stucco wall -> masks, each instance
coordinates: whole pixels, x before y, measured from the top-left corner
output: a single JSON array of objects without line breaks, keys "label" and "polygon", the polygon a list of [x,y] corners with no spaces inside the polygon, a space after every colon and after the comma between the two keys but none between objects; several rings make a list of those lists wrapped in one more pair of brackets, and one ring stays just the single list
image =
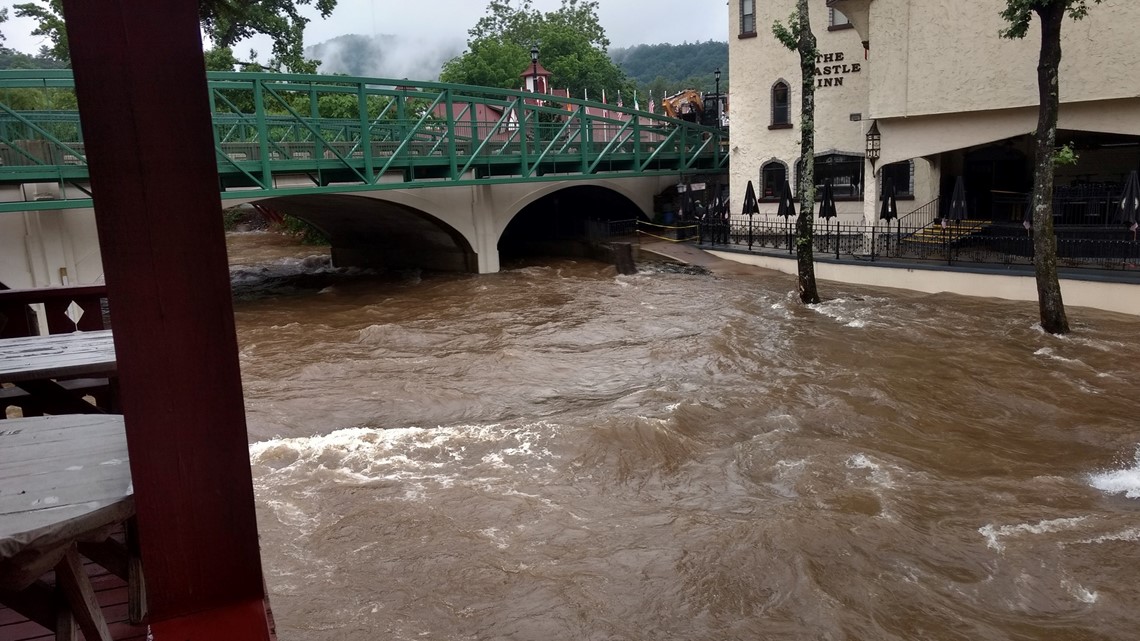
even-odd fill
[{"label": "stucco wall", "polygon": [[[787,165],[789,182],[794,184],[795,164],[800,148],[801,77],[797,53],[786,49],[772,36],[772,25],[777,20],[786,23],[795,6],[794,0],[759,0],[755,1],[757,32],[756,37],[740,38],[740,0],[729,0],[730,75],[733,79],[731,137],[731,200],[733,209],[738,211],[749,179],[760,190],[760,166],[776,158]],[[816,88],[816,153],[843,152],[861,155],[864,148],[864,136],[869,120],[851,121],[850,114],[865,114],[870,81],[860,37],[855,29],[828,31],[828,9],[820,2],[812,4],[811,22],[821,54],[842,54],[817,65],[824,73],[821,78],[832,81],[833,86]],[[790,87],[792,129],[770,129],[772,110],[771,87],[782,78]],[[863,202],[837,202],[837,208],[844,222],[855,222],[863,215]],[[778,204],[761,202],[762,214],[774,216]],[[833,85],[841,76],[842,86]]]},{"label": "stucco wall", "polygon": [[[1032,133],[1036,127],[1038,114],[1036,106],[1013,109],[989,110],[879,120],[879,127],[882,133],[882,163],[924,156],[928,156]],[[1088,102],[1067,103],[1061,105],[1058,129],[1136,135],[1140,135],[1140,98]]]},{"label": "stucco wall", "polygon": [[[1006,0],[874,0],[869,10],[870,68],[870,114],[882,118],[1034,106],[1038,103],[1036,69],[1040,44],[1039,23],[1035,20],[1024,40],[1005,40],[997,35],[1006,24],[1000,15]],[[1082,21],[1066,20],[1062,28],[1061,100],[1065,102],[1128,98],[1140,95],[1140,75],[1135,73],[1136,31],[1140,21],[1140,4],[1132,0],[1104,0],[1103,4],[1093,5],[1089,15]]]},{"label": "stucco wall", "polygon": [[[993,273],[973,273],[927,269],[899,268],[833,263],[816,263],[816,274],[819,279],[853,284],[904,289],[929,293],[953,293],[962,295],[1031,302],[1037,303],[1036,279],[1031,275],[1012,275]],[[1066,306],[1092,308],[1140,316],[1140,285],[1129,283],[1087,281],[1061,278],[1060,284]],[[796,273],[796,263],[794,259],[771,256],[715,251],[711,254],[725,259],[778,271],[792,275]]]},{"label": "stucco wall", "polygon": [[29,288],[62,285],[66,283],[73,285],[101,282],[104,276],[98,246],[94,214],[92,210],[62,210],[53,211],[0,214],[0,281],[12,288]]}]

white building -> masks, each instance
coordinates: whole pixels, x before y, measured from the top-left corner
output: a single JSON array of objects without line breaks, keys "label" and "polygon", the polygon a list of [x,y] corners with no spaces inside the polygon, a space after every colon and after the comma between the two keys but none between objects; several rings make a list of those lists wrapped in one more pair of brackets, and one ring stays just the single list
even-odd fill
[{"label": "white building", "polygon": [[[1036,69],[1040,42],[1036,19],[1024,40],[1001,39],[1003,0],[811,0],[811,26],[818,40],[815,163],[817,185],[830,181],[835,187],[840,222],[873,222],[878,216],[879,184],[889,177],[899,197],[900,215],[921,208],[927,219],[946,207],[957,178],[963,178],[972,219],[1020,223],[1032,182],[1032,134],[1036,127],[1038,102]],[[1072,143],[1080,157],[1077,164],[1057,169],[1056,223],[1111,225],[1111,202],[1130,170],[1140,169],[1140,71],[1136,25],[1140,23],[1140,4],[1131,0],[1104,0],[1082,21],[1066,20],[1062,29],[1061,106],[1057,144]],[[771,33],[774,21],[787,22],[796,0],[730,0],[730,68],[733,85],[731,180],[732,203],[742,203],[746,183],[752,180],[761,199],[761,213],[774,214],[784,177],[794,186],[800,142],[800,75],[798,54],[783,47]],[[873,123],[881,133],[881,156],[875,164],[865,161],[866,135]]]}]

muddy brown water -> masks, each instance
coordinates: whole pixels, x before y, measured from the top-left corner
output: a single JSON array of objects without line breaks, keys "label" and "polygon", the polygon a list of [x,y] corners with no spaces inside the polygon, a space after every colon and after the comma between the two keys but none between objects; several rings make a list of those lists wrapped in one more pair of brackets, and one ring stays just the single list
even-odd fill
[{"label": "muddy brown water", "polygon": [[1140,632],[1140,318],[1073,308],[1074,333],[1058,339],[1037,329],[1033,304],[822,283],[826,302],[809,308],[795,302],[790,277],[757,270],[717,276],[654,268],[628,277],[598,263],[552,260],[488,275],[374,274],[329,269],[320,248],[298,247],[274,235],[254,233],[229,236],[237,319],[264,564],[280,638],[287,641],[403,639],[512,640],[676,639],[933,640],[1135,640]]}]

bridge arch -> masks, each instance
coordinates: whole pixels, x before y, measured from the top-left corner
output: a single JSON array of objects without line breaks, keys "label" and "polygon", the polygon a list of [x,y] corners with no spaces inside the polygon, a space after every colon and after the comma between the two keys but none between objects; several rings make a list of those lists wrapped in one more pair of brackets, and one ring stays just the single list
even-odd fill
[{"label": "bridge arch", "polygon": [[265,199],[254,199],[249,201],[298,218],[313,225],[330,239],[333,264],[340,266],[402,268],[415,267],[442,271],[479,272],[478,258],[472,240],[465,233],[429,211],[431,202],[423,201],[418,208],[408,201],[418,200],[413,195],[380,192],[375,194],[355,194],[333,193],[294,195]]},{"label": "bridge arch", "polygon": [[[497,248],[502,259],[533,255],[589,255],[590,241],[608,232],[608,223],[614,221],[640,219],[647,220],[646,210],[636,202],[647,196],[614,184],[558,184],[534,192],[512,205],[498,238]],[[652,192],[649,197],[649,210],[652,210]]]},{"label": "bridge arch", "polygon": [[267,198],[254,191],[226,200],[230,203],[256,203],[308,221],[331,237],[334,264],[341,266],[417,267],[442,271],[493,273],[500,270],[500,249],[506,249],[507,256],[546,255],[583,255],[589,251],[590,229],[600,230],[598,223],[609,220],[648,219],[656,196],[677,183],[675,176],[621,177],[612,179],[551,181],[465,186],[437,186],[395,190],[295,193]]}]

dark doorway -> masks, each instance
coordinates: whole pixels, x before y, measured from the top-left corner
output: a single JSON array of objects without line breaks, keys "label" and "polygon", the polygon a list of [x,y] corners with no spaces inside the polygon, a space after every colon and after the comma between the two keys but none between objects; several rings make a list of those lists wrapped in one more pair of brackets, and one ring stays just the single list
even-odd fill
[{"label": "dark doorway", "polygon": [[[983,147],[970,151],[965,155],[964,170],[964,180],[971,218],[985,220],[1007,220],[1014,216],[1020,221],[1021,211],[1010,203],[1023,202],[1032,187],[1030,164],[1026,154],[1007,142]],[[954,176],[949,176],[949,185],[943,185],[943,194],[952,193]]]},{"label": "dark doorway", "polygon": [[611,222],[644,219],[638,207],[626,197],[610,189],[596,186],[574,186],[550,194],[530,204],[517,214],[505,230],[498,244],[501,259],[506,260],[534,257],[569,256],[590,256],[591,239],[605,236]]}]

